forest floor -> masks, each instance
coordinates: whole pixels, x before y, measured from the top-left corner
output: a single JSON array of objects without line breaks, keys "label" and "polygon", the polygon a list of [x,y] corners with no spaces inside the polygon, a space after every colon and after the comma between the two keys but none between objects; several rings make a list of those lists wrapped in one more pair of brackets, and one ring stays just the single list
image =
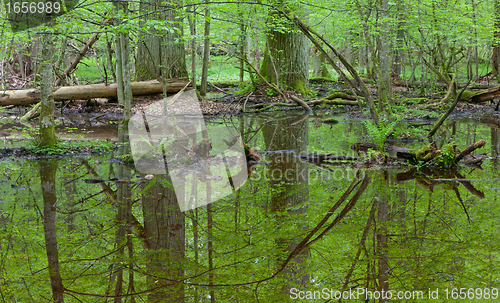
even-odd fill
[{"label": "forest floor", "polygon": [[[111,100],[84,100],[59,103],[55,112],[59,135],[63,134],[63,139],[79,138],[80,143],[69,143],[52,152],[56,154],[88,154],[97,153],[114,148],[111,143],[117,140],[117,127],[121,120],[123,111],[122,106]],[[267,95],[265,90],[242,94],[236,94],[236,87],[220,87],[209,93],[209,99],[204,98],[200,99],[200,109],[206,118],[217,118],[240,114],[244,105],[249,106],[260,103],[284,102],[277,97]],[[419,98],[416,90],[399,87],[395,87],[394,92],[396,105],[393,109],[400,121],[405,123],[408,127],[419,124],[431,124],[449,108],[449,104],[437,105],[438,96],[434,101],[430,98]],[[495,111],[495,103],[489,103],[475,104],[460,102],[450,116],[455,116],[471,118],[478,123],[483,123],[496,127],[500,127],[500,111]],[[6,137],[19,137],[23,132],[21,128],[26,127],[18,120],[31,107],[16,107],[3,111],[4,120],[0,126],[0,136]],[[360,119],[370,119],[368,109],[361,109],[357,106],[314,106],[312,115],[321,118],[333,115],[342,115],[349,118]],[[306,96],[300,96],[305,100],[319,99],[333,91],[347,92],[347,87],[335,82],[318,82],[311,85],[315,92],[314,97]],[[21,148],[7,149],[0,150],[0,158],[9,157],[23,157],[35,155],[46,154],[47,151],[35,152],[36,148]],[[134,97],[132,113],[140,113],[142,108],[146,108],[152,104],[160,101],[164,98],[160,95]],[[304,113],[304,108],[296,107],[273,108],[273,111],[285,111],[291,113]],[[29,122],[35,128],[38,123],[38,118]],[[98,145],[101,140],[110,143]],[[375,93],[376,88],[372,86],[370,90]],[[4,122],[7,117],[9,122]]]},{"label": "forest floor", "polygon": [[[244,104],[248,107],[261,103],[268,104],[275,102],[283,102],[278,96],[268,96],[265,90],[242,94],[237,94],[234,87],[221,88],[219,92],[214,90],[205,98],[199,98],[201,112],[206,116],[223,116],[241,114]],[[427,117],[434,118],[439,116],[449,108],[448,104],[441,105],[437,102],[439,98],[421,98],[420,103],[411,100],[419,97],[415,90],[402,87],[394,87],[393,91],[395,98],[397,112],[403,110],[408,119],[419,119]],[[123,110],[117,103],[106,103],[103,107],[101,103],[91,101],[86,102],[73,102],[63,105],[63,114],[76,114],[88,113],[94,115],[107,114],[98,119],[104,122],[120,120]],[[495,109],[495,104],[489,103],[476,104],[460,102],[451,115],[467,115],[476,116],[485,112],[490,114]],[[314,111],[333,110],[343,113],[352,118],[368,119],[369,115],[367,109],[361,109],[357,106],[326,106],[315,106]],[[332,91],[346,92],[348,88],[335,82],[328,83],[316,83],[312,85],[312,89],[315,93],[315,97],[301,96],[305,100],[312,100],[322,98]],[[136,113],[154,103],[162,100],[162,94],[158,95],[134,97],[133,101],[132,114]],[[303,112],[302,107],[279,107],[272,110],[276,111],[292,111]],[[370,86],[369,90],[376,94],[376,87]],[[293,100],[284,103],[294,104]]]}]

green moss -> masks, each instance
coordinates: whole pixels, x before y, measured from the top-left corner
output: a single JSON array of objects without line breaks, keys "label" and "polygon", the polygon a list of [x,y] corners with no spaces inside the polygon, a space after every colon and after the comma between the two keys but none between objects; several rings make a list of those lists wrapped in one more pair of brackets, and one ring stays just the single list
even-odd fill
[{"label": "green moss", "polygon": [[433,155],[431,151],[431,149],[430,144],[426,146],[417,151],[416,156],[417,161],[424,161],[426,162],[432,159]]},{"label": "green moss", "polygon": [[469,90],[465,90],[462,94],[460,100],[465,101],[469,100],[467,99],[474,95],[478,94],[478,92],[474,92]]},{"label": "green moss", "polygon": [[330,78],[322,77],[312,77],[309,79],[309,83],[333,83],[338,82],[335,80]]},{"label": "green moss", "polygon": [[456,165],[455,160],[455,154],[456,156],[454,145],[450,143],[450,144],[443,145],[441,148],[441,153],[439,154],[437,164],[443,167],[448,167]]},{"label": "green moss", "polygon": [[303,95],[307,95],[309,94],[309,90],[305,81],[297,79],[290,85],[292,89],[299,93]]},{"label": "green moss", "polygon": [[55,134],[55,130],[54,125],[49,125],[51,126],[40,126],[40,139],[39,146],[42,147],[52,148],[53,147],[57,144],[57,138]]}]

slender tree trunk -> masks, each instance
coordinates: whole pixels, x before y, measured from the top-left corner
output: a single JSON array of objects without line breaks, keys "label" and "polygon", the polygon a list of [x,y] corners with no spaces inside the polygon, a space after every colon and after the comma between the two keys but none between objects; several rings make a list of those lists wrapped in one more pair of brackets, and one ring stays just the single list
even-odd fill
[{"label": "slender tree trunk", "polygon": [[380,197],[373,203],[378,203],[377,226],[377,243],[378,265],[378,279],[379,291],[383,291],[387,292],[389,289],[389,272],[388,255],[387,222],[389,221],[388,210],[388,201],[386,197]]},{"label": "slender tree trunk", "polygon": [[247,37],[247,31],[243,16],[243,11],[240,5],[239,6],[239,13],[240,27],[239,48],[239,55],[241,59],[239,61],[240,69],[239,80],[241,84],[244,80],[244,67],[245,63],[243,59],[245,56],[245,49]]},{"label": "slender tree trunk", "polygon": [[[379,66],[378,71],[377,84],[379,99],[379,109],[385,108],[389,112],[392,105],[392,95],[391,72],[392,59],[390,53],[389,26],[389,9],[388,0],[381,0],[381,12],[382,22],[380,25],[380,31],[378,39],[377,37],[379,50],[378,56]],[[389,105],[389,109],[385,107]]]},{"label": "slender tree trunk", "polygon": [[39,128],[40,130],[40,141],[39,146],[51,147],[57,144],[57,140],[55,132],[54,111],[55,106],[52,89],[53,89],[53,63],[55,51],[54,50],[54,37],[49,33],[43,34],[43,39],[41,55],[41,86],[40,93],[41,97],[40,118]]},{"label": "slender tree trunk", "polygon": [[115,68],[113,68],[112,51],[112,42],[108,40],[108,38],[106,35],[106,52],[108,69],[110,70],[112,77],[114,82],[117,82],[116,71],[115,73]]},{"label": "slender tree trunk", "polygon": [[57,199],[55,184],[58,164],[56,160],[41,160],[39,163],[39,168],[41,183],[42,194],[44,203],[44,222],[45,244],[47,256],[51,288],[52,288],[52,298],[54,302],[64,302],[64,289],[60,273],[59,266],[56,225],[56,211],[55,206]]},{"label": "slender tree trunk", "polygon": [[[193,9],[188,10],[188,18],[187,16],[190,31],[191,39],[190,44],[191,42],[191,76],[192,86],[195,90],[196,88],[196,73],[197,59],[196,52],[198,44],[197,42],[196,35],[196,7],[191,8]],[[192,16],[189,15],[189,13],[192,13]]]},{"label": "slender tree trunk", "polygon": [[[123,264],[125,264],[125,246],[130,247],[130,241],[129,236],[132,232],[131,228],[132,206],[132,192],[130,184],[124,183],[118,183],[116,193],[116,204],[117,208],[116,219],[118,226],[115,236],[116,245],[120,248],[117,253],[115,265],[116,266],[114,274],[116,278],[115,290],[114,295],[118,296],[122,295],[125,291],[124,285],[125,281],[124,277],[125,271]],[[119,129],[119,140],[120,146],[118,152],[118,157],[130,154],[128,134],[128,130],[121,127]],[[118,165],[117,178],[124,180],[129,180],[131,177],[131,172],[129,168],[123,165]],[[121,297],[117,297],[113,302],[118,303],[124,302]],[[133,281],[129,280],[129,290],[133,285]],[[133,271],[129,271],[129,277],[132,272]],[[129,249],[129,255],[131,252]]]},{"label": "slender tree trunk", "polygon": [[403,58],[404,50],[403,52],[404,45],[404,41],[406,22],[406,15],[404,5],[404,3],[400,0],[397,3],[397,18],[396,43],[395,55],[393,68],[393,72],[392,74],[396,81],[401,79],[401,74],[403,62]]},{"label": "slender tree trunk", "polygon": [[[207,238],[208,261],[209,275],[209,285],[213,285],[213,281],[214,277],[213,270],[214,266],[213,265],[213,217],[212,204],[207,204],[207,229],[208,233]],[[216,303],[215,296],[215,292],[213,287],[210,287],[210,303]],[[207,184],[207,192],[209,198],[210,196],[211,189],[210,184]]]},{"label": "slender tree trunk", "polygon": [[[208,66],[210,58],[210,9],[207,4],[205,11],[205,16],[204,39],[203,57],[202,64],[202,73],[200,91],[201,96],[206,96],[207,91],[208,73]],[[205,0],[206,4],[209,0]]]},{"label": "slender tree trunk", "polygon": [[[117,92],[118,102],[124,106],[122,125],[127,124],[131,116],[132,90],[131,85],[130,62],[130,46],[128,33],[121,32],[117,34],[115,45],[117,80]],[[128,5],[126,2],[122,3],[115,2],[115,11],[126,14],[128,13]],[[121,21],[119,19],[115,19],[115,26],[119,25]]]},{"label": "slender tree trunk", "polygon": [[498,1],[494,1],[495,14],[494,35],[494,43],[492,59],[492,76],[496,78],[498,83],[500,83],[500,72],[499,68],[500,58],[500,2]]}]

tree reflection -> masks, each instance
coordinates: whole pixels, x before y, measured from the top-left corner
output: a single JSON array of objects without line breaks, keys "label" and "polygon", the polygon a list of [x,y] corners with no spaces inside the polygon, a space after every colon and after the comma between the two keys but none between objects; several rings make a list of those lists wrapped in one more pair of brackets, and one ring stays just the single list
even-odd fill
[{"label": "tree reflection", "polygon": [[43,212],[44,218],[43,222],[45,238],[45,245],[48,263],[49,274],[53,301],[58,302],[64,302],[64,289],[59,267],[59,257],[57,237],[56,226],[56,205],[57,201],[56,188],[56,174],[58,166],[57,160],[41,160],[39,163],[39,167],[41,187],[44,205]]}]

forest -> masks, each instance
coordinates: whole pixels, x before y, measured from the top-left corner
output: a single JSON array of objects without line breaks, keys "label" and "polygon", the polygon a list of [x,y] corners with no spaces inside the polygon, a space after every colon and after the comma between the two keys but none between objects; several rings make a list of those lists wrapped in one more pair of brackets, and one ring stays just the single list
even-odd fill
[{"label": "forest", "polygon": [[424,302],[495,302],[499,300],[500,241],[498,237],[500,125],[500,2],[488,0],[254,0],[244,1],[140,0],[3,0],[0,8],[0,302]]}]

